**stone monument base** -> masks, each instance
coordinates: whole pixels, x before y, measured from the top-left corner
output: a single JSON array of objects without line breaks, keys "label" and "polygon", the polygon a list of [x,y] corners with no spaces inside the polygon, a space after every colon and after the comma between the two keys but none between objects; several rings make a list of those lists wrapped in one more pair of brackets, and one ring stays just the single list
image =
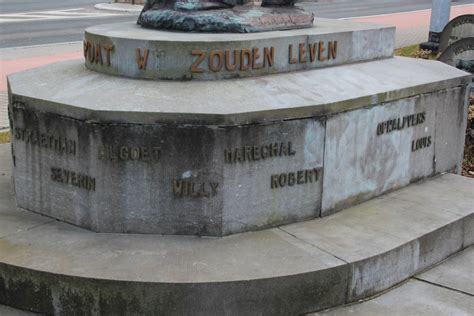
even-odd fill
[{"label": "stone monument base", "polygon": [[473,180],[440,173],[460,171],[466,125],[469,74],[439,62],[393,57],[394,28],[319,19],[311,29],[247,34],[195,34],[147,30],[129,23],[88,28],[84,43],[85,65],[80,61],[63,62],[16,74],[8,78],[12,144],[14,196],[10,192],[11,166],[7,159],[9,146],[1,146],[0,202],[0,303],[48,314],[67,314],[236,315],[294,315],[328,308],[374,295],[474,243]]},{"label": "stone monument base", "polygon": [[464,72],[439,62],[402,58],[391,58],[378,61],[249,79],[198,82],[148,81],[113,77],[88,70],[78,61],[60,63],[17,74],[9,78],[11,97],[10,112],[12,123],[17,206],[100,232],[170,234],[221,236],[324,216],[427,177],[448,171],[460,171],[466,123],[467,89],[470,79]]},{"label": "stone monument base", "polygon": [[12,165],[9,145],[0,145],[0,287],[0,304],[49,315],[86,315],[91,314],[110,315],[133,314],[164,315],[296,315],[325,309],[360,300],[385,290],[474,243],[474,182],[470,179],[448,174],[397,191],[325,218],[257,232],[246,233],[222,238],[205,238],[180,236],[99,234],[16,208],[11,187]]}]

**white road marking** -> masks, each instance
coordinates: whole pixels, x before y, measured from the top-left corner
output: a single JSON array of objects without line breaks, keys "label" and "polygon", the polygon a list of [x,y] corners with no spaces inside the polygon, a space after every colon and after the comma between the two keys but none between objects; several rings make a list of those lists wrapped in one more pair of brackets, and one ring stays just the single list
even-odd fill
[{"label": "white road marking", "polygon": [[47,20],[76,19],[91,18],[101,16],[117,16],[122,14],[107,13],[105,12],[79,12],[84,8],[73,8],[75,9],[53,10],[32,12],[18,13],[14,13],[0,14],[0,24],[5,23],[10,23],[32,21]]}]

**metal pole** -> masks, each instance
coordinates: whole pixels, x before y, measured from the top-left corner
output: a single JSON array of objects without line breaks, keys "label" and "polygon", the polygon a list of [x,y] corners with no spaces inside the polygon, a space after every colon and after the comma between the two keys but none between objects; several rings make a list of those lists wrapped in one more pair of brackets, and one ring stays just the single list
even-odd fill
[{"label": "metal pole", "polygon": [[444,28],[448,23],[450,18],[451,4],[451,0],[432,0],[432,9],[430,26],[429,33],[429,38],[428,42],[420,45],[421,48],[431,50],[437,52],[438,50],[440,35]]}]

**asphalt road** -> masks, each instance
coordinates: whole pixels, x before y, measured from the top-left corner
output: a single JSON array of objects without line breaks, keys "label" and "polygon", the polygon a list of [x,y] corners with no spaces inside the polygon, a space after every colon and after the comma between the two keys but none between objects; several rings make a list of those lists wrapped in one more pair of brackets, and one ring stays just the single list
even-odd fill
[{"label": "asphalt road", "polygon": [[83,39],[83,34],[86,27],[99,24],[120,22],[136,20],[136,15],[97,10],[93,8],[96,3],[106,2],[106,0],[0,0],[0,48],[35,45],[53,43],[79,41]]},{"label": "asphalt road", "polygon": [[[427,9],[431,9],[432,4],[432,0],[353,0],[325,1],[324,0],[320,2],[304,3],[301,4],[306,10],[314,12],[317,17],[332,18],[342,18],[366,16],[404,12]],[[452,0],[452,5],[468,4],[472,4],[474,0]]]},{"label": "asphalt road", "polygon": [[[0,0],[0,48],[78,41],[82,40],[84,29],[89,26],[99,24],[132,21],[136,20],[137,16],[128,14],[118,13],[112,14],[108,11],[94,10],[94,4],[108,1],[106,0]],[[317,3],[301,3],[306,9],[314,12],[317,17],[342,18],[373,15],[427,9],[431,7],[432,0],[346,0],[342,1]],[[452,4],[468,4],[473,2],[474,0],[457,0]]]}]

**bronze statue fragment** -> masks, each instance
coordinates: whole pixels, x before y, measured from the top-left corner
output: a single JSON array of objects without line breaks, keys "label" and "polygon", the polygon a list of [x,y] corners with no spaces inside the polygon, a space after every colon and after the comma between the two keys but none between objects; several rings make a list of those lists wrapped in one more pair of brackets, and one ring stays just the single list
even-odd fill
[{"label": "bronze statue fragment", "polygon": [[314,15],[294,6],[294,0],[265,0],[259,5],[255,5],[248,0],[147,0],[141,13],[137,23],[146,28],[192,32],[211,32],[216,33],[220,32],[241,33],[294,29],[312,27]]}]

